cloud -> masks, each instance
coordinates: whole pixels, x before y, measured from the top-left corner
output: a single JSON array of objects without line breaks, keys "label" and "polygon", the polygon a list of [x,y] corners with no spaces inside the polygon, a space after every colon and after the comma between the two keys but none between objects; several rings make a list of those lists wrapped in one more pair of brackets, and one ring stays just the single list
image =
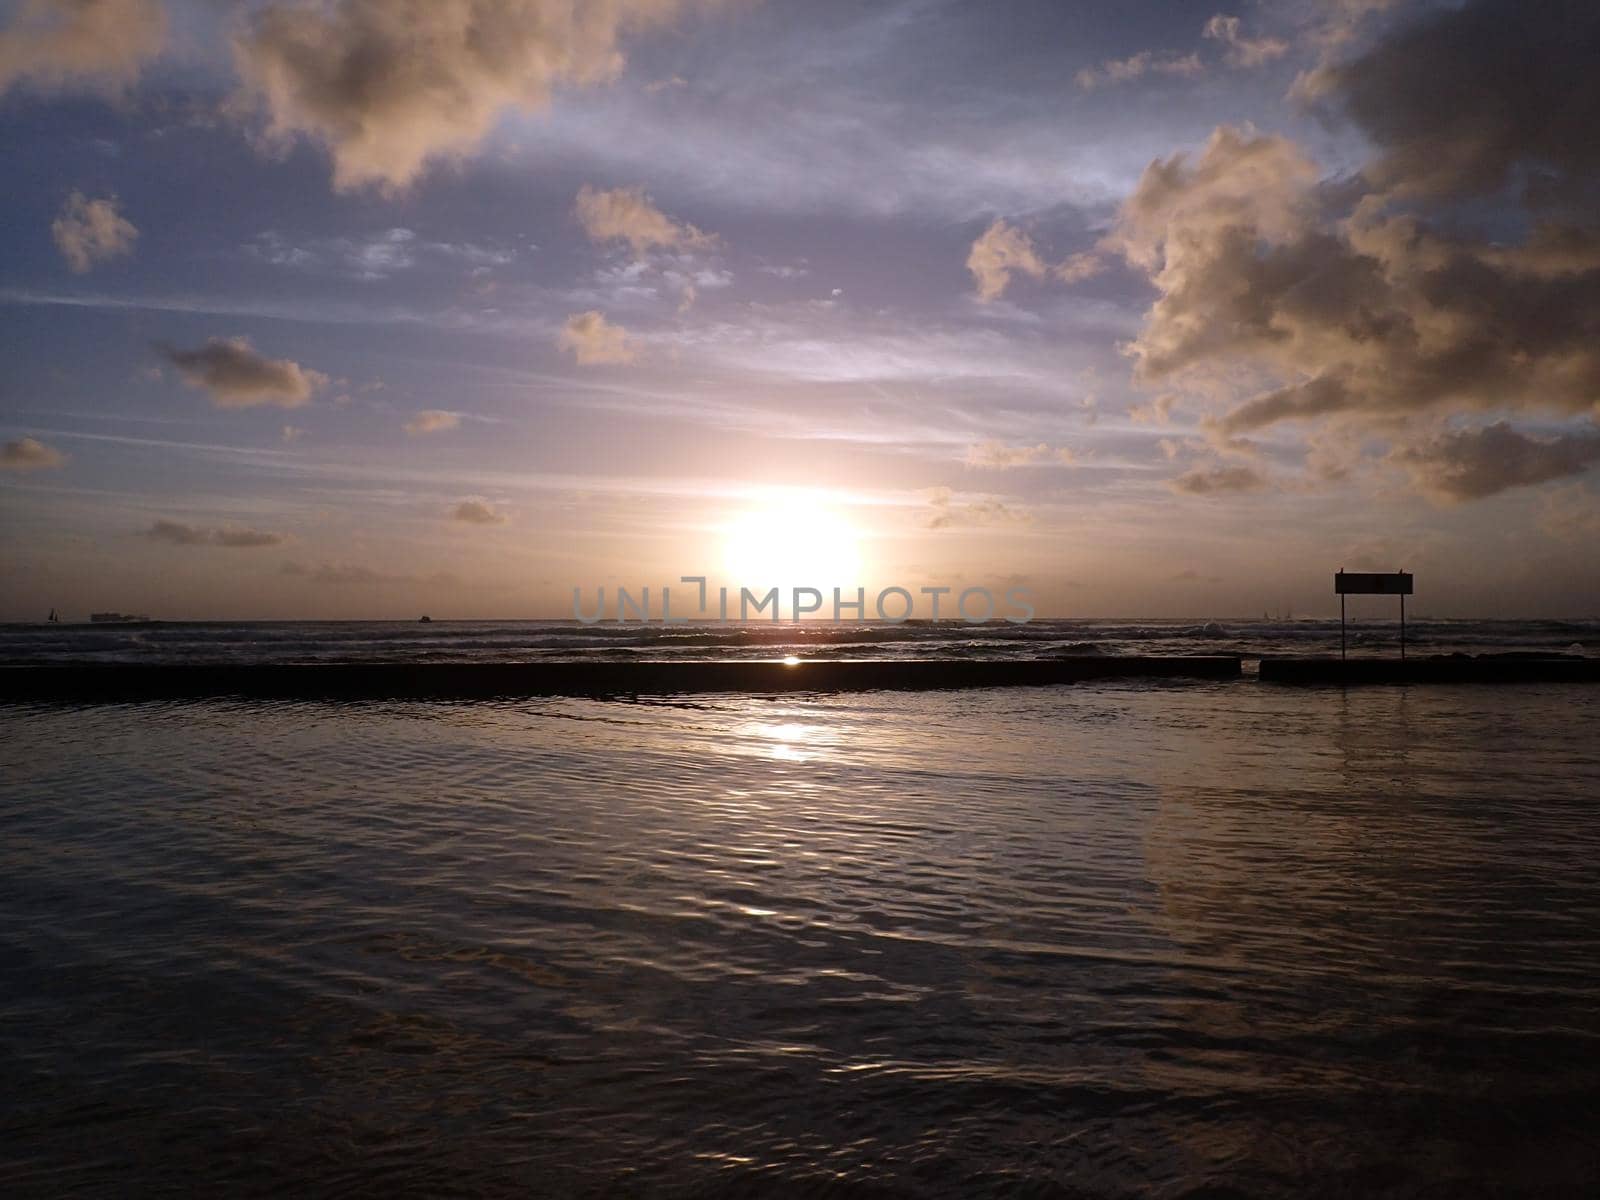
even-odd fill
[{"label": "cloud", "polygon": [[0,469],[24,471],[59,468],[65,464],[67,458],[60,451],[31,437],[26,437],[6,442],[0,446]]},{"label": "cloud", "polygon": [[1203,37],[1226,44],[1225,60],[1230,67],[1253,68],[1283,56],[1289,49],[1288,43],[1280,39],[1271,37],[1250,38],[1243,36],[1240,18],[1218,14],[1209,20],[1203,30]]},{"label": "cloud", "polygon": [[309,433],[305,428],[295,426],[291,424],[286,424],[282,427],[281,440],[286,444],[291,444],[301,440]]},{"label": "cloud", "polygon": [[461,414],[446,410],[423,410],[416,413],[414,417],[404,425],[404,431],[408,434],[416,436],[455,430],[461,425]]},{"label": "cloud", "polygon": [[1169,487],[1181,494],[1199,496],[1211,496],[1259,491],[1267,486],[1267,480],[1253,468],[1242,465],[1217,465],[1208,467],[1196,467],[1169,481]]},{"label": "cloud", "polygon": [[373,183],[391,191],[408,187],[431,160],[463,157],[477,147],[501,115],[510,110],[534,111],[546,107],[556,87],[599,84],[618,76],[624,62],[618,43],[626,33],[662,23],[686,7],[686,0],[401,0],[335,0],[317,5],[280,0],[260,7],[234,41],[234,57],[243,84],[238,103],[264,113],[267,138],[283,144],[303,135],[325,146],[333,159],[335,189],[348,190]]},{"label": "cloud", "polygon": [[[1316,165],[1290,139],[1224,126],[1214,132],[1196,161],[1184,151],[1154,162],[1145,170],[1133,194],[1124,203],[1105,245],[1155,275],[1172,266],[1183,269],[1191,254],[1190,242],[1200,242],[1193,252],[1205,252],[1217,237],[1235,230],[1278,244],[1305,231],[1311,190],[1318,181]],[[1157,286],[1168,290],[1158,278]]]},{"label": "cloud", "polygon": [[452,515],[454,520],[477,525],[499,525],[507,523],[509,518],[487,502],[479,499],[468,499],[460,502],[454,509]]},{"label": "cloud", "polygon": [[81,192],[73,191],[51,226],[53,240],[75,273],[86,273],[94,263],[131,253],[139,230],[119,213],[117,197],[89,200]]},{"label": "cloud", "polygon": [[1424,566],[1430,561],[1426,539],[1419,540],[1410,535],[1401,537],[1381,536],[1362,538],[1348,543],[1332,557],[1344,569],[1367,571],[1393,571],[1403,566]]},{"label": "cloud", "polygon": [[1064,283],[1077,283],[1099,275],[1106,269],[1106,261],[1095,253],[1078,253],[1070,256],[1050,269],[1052,276]]},{"label": "cloud", "polygon": [[559,336],[558,342],[562,349],[571,351],[579,365],[591,365],[632,362],[636,356],[635,350],[629,343],[624,329],[607,321],[603,314],[594,309],[586,312],[569,316]]},{"label": "cloud", "polygon": [[1397,7],[1405,0],[1324,0],[1319,23],[1312,31],[1311,39],[1326,50],[1337,50],[1354,38],[1364,21],[1370,16]]},{"label": "cloud", "polygon": [[383,572],[363,565],[336,563],[324,563],[308,566],[292,561],[285,561],[280,570],[281,575],[305,579],[314,584],[331,586],[368,585],[408,585],[423,584],[439,586],[453,586],[459,583],[459,579],[449,573],[441,572],[423,576]]},{"label": "cloud", "polygon": [[1561,541],[1590,542],[1600,537],[1600,495],[1579,483],[1552,489],[1544,495],[1537,521],[1540,529],[1549,536]]},{"label": "cloud", "polygon": [[1076,461],[1076,456],[1070,448],[1065,447],[1053,448],[1044,442],[1036,445],[1010,446],[1000,441],[992,440],[968,448],[965,460],[967,466],[976,468],[1005,469],[1047,462],[1053,462],[1070,465]]},{"label": "cloud", "polygon": [[1195,160],[1181,153],[1150,165],[1105,242],[1147,273],[1158,294],[1130,351],[1140,383],[1194,386],[1200,395],[1235,397],[1243,387],[1254,392],[1205,417],[1203,425],[1217,443],[1239,448],[1243,436],[1288,422],[1335,423],[1392,441],[1407,423],[1431,414],[1476,411],[1577,417],[1600,411],[1600,348],[1592,334],[1600,319],[1600,230],[1549,219],[1534,219],[1520,243],[1475,236],[1452,209],[1392,212],[1384,196],[1362,191],[1362,181],[1325,183],[1300,147],[1283,138],[1222,127]]},{"label": "cloud", "polygon": [[577,194],[574,211],[587,236],[594,242],[626,241],[637,257],[654,248],[681,249],[707,248],[715,243],[715,237],[704,233],[692,226],[675,221],[656,207],[641,188],[621,188],[605,191],[586,185]]},{"label": "cloud", "polygon": [[1191,78],[1204,72],[1204,65],[1195,53],[1185,55],[1169,54],[1157,55],[1150,51],[1141,51],[1123,59],[1106,61],[1099,66],[1080,69],[1075,76],[1075,81],[1080,88],[1090,91],[1102,86],[1130,82],[1151,74]]},{"label": "cloud", "polygon": [[0,94],[22,82],[42,90],[58,90],[74,85],[115,90],[132,83],[145,63],[160,53],[166,37],[166,13],[160,0],[23,0],[14,7],[15,18],[0,33]]},{"label": "cloud", "polygon": [[1169,392],[1156,396],[1149,404],[1132,406],[1128,410],[1128,416],[1135,424],[1165,424],[1169,423],[1178,398]]},{"label": "cloud", "polygon": [[167,520],[158,520],[142,535],[152,540],[185,546],[212,546],[249,549],[279,546],[288,540],[286,536],[278,533],[235,527],[212,528],[198,527]]},{"label": "cloud", "polygon": [[164,345],[158,347],[167,360],[177,367],[188,385],[208,392],[217,407],[231,409],[268,405],[290,408],[306,405],[316,391],[329,383],[328,376],[285,359],[270,359],[257,352],[246,337],[211,338],[200,348],[187,351]]},{"label": "cloud", "polygon": [[360,236],[293,240],[274,230],[263,231],[243,247],[247,253],[274,266],[315,273],[344,275],[365,281],[383,280],[427,262],[456,264],[477,271],[506,265],[516,260],[514,251],[468,242],[440,242],[423,239],[412,229],[397,226]]},{"label": "cloud", "polygon": [[1548,0],[1534,8],[1514,0],[1479,0],[1429,11],[1348,62],[1321,67],[1300,81],[1298,94],[1347,114],[1381,151],[1364,173],[1377,189],[1413,197],[1472,196],[1497,192],[1508,183],[1521,183],[1527,196],[1593,201],[1592,181],[1600,164],[1600,141],[1593,133],[1600,121],[1600,90],[1594,86],[1594,47],[1600,36],[1600,7],[1587,0]]},{"label": "cloud", "polygon": [[979,299],[987,301],[999,298],[1007,288],[1014,272],[1040,279],[1047,270],[1027,234],[1009,225],[1002,219],[996,219],[972,245],[966,264],[976,281]]},{"label": "cloud", "polygon": [[926,507],[918,522],[925,528],[933,530],[963,526],[977,527],[1027,523],[1032,520],[1032,515],[1025,510],[1014,508],[993,497],[979,497],[962,504],[955,503],[955,493],[948,487],[941,486],[924,490]]},{"label": "cloud", "polygon": [[979,300],[987,302],[999,298],[1009,285],[1014,274],[1021,274],[1037,279],[1049,275],[1068,283],[1078,282],[1098,274],[1104,267],[1103,261],[1094,254],[1077,254],[1052,267],[1042,260],[1028,234],[998,218],[973,243],[965,265],[975,278]]},{"label": "cloud", "polygon": [[1600,431],[1561,434],[1550,439],[1536,439],[1519,432],[1503,420],[1482,428],[1447,432],[1421,444],[1398,448],[1390,457],[1410,471],[1421,491],[1443,504],[1483,498],[1513,488],[1530,486],[1581,473],[1600,460]]}]

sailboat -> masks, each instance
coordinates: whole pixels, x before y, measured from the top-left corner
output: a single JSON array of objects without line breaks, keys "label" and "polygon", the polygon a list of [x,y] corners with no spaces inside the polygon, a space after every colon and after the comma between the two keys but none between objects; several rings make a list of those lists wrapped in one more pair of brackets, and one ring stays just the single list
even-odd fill
[{"label": "sailboat", "polygon": [[52,608],[47,619],[48,623],[59,623],[59,617],[56,610]]}]

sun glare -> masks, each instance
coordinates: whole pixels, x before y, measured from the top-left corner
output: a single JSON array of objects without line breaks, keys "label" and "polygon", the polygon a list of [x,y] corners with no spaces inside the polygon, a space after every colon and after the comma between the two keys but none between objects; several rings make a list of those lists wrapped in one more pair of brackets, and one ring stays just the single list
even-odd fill
[{"label": "sun glare", "polygon": [[860,585],[859,535],[850,522],[821,502],[805,497],[794,497],[767,504],[736,517],[726,529],[724,565],[732,584],[755,588],[810,586],[819,589]]}]

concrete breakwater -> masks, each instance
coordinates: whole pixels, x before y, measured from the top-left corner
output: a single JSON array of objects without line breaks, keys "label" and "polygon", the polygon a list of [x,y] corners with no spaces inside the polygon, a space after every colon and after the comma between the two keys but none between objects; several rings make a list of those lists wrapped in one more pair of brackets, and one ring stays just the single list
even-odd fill
[{"label": "concrete breakwater", "polygon": [[0,668],[0,701],[120,702],[222,696],[281,699],[462,699],[531,696],[600,696],[705,693],[841,692],[875,690],[920,690],[1057,685],[1094,680],[1144,678],[1224,680],[1240,677],[1238,655],[1196,656],[1090,656],[1029,660],[773,660],[480,663],[377,663],[205,665],[105,664]]}]

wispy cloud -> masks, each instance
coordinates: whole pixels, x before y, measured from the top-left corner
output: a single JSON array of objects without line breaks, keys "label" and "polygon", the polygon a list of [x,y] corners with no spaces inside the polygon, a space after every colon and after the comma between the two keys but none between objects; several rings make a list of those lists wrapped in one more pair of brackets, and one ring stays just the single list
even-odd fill
[{"label": "wispy cloud", "polygon": [[288,540],[284,534],[241,527],[200,527],[163,519],[156,522],[142,535],[150,540],[183,546],[209,546],[239,549],[256,549],[281,545]]},{"label": "wispy cloud", "polygon": [[411,436],[420,436],[459,429],[461,422],[461,413],[447,410],[423,410],[416,413],[404,426],[404,431]]},{"label": "wispy cloud", "polygon": [[321,562],[311,566],[288,560],[281,566],[280,575],[304,579],[313,584],[329,586],[353,586],[425,584],[441,586],[454,586],[460,582],[456,576],[445,572],[422,575],[389,572],[358,564]]},{"label": "wispy cloud", "polygon": [[1198,466],[1169,481],[1169,487],[1181,494],[1206,497],[1259,491],[1267,487],[1267,481],[1261,473],[1248,465],[1224,465]]},{"label": "wispy cloud", "polygon": [[973,527],[1024,525],[1033,521],[1033,516],[1027,509],[1008,504],[999,498],[991,496],[960,497],[949,487],[939,486],[924,491],[925,510],[920,514],[920,523],[925,529],[935,530],[966,526]]},{"label": "wispy cloud", "polygon": [[397,226],[360,237],[311,238],[293,239],[277,231],[265,231],[245,245],[246,252],[272,265],[309,272],[345,276],[366,281],[379,281],[413,269],[431,259],[436,264],[454,263],[476,272],[511,264],[516,258],[514,250],[464,242],[442,242],[423,238],[411,229]]},{"label": "wispy cloud", "polygon": [[1198,76],[1204,72],[1204,65],[1197,54],[1159,54],[1149,51],[1141,51],[1125,58],[1108,60],[1096,67],[1087,67],[1079,70],[1074,77],[1078,86],[1085,90],[1093,90],[1100,87],[1130,82],[1151,74],[1187,78]]},{"label": "wispy cloud", "polygon": [[1202,32],[1205,38],[1221,42],[1226,46],[1225,59],[1228,65],[1240,68],[1253,68],[1283,56],[1290,48],[1286,41],[1271,36],[1247,37],[1242,30],[1242,23],[1239,17],[1219,14],[1209,19]]},{"label": "wispy cloud", "polygon": [[1011,446],[999,441],[992,440],[969,447],[965,458],[966,466],[987,469],[1004,469],[1048,463],[1070,465],[1076,462],[1076,454],[1068,447],[1052,447],[1045,442],[1034,445]]}]

